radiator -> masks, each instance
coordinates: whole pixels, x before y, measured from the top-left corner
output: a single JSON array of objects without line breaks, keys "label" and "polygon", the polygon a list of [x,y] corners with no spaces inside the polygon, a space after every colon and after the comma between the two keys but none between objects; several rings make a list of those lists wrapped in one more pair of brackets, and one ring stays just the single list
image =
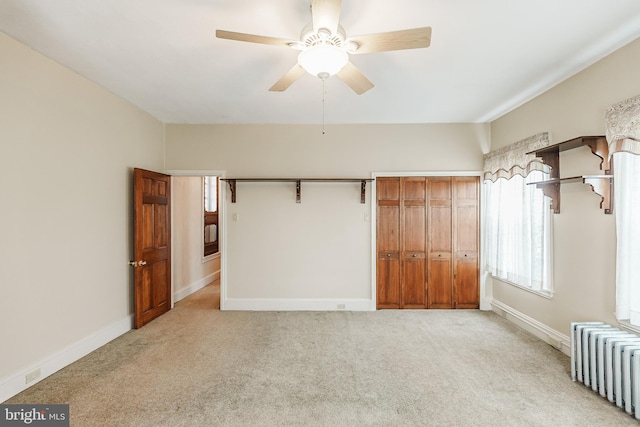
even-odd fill
[{"label": "radiator", "polygon": [[571,327],[571,375],[573,381],[579,381],[638,419],[640,419],[640,338],[636,335],[601,322],[572,322]]}]

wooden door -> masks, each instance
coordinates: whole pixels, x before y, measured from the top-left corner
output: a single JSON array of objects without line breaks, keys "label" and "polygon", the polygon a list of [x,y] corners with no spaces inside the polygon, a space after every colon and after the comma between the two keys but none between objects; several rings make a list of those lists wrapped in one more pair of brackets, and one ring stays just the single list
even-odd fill
[{"label": "wooden door", "polygon": [[385,177],[376,179],[377,184],[377,308],[432,308],[436,309],[479,308],[479,213],[478,209],[479,193],[479,177],[445,177]]},{"label": "wooden door", "polygon": [[402,268],[401,283],[401,308],[426,308],[426,197],[426,177],[409,177],[401,179],[401,228],[400,232]]},{"label": "wooden door", "polygon": [[134,171],[134,260],[132,264],[134,268],[134,327],[139,328],[169,310],[171,305],[170,197],[170,176],[137,168]]},{"label": "wooden door", "polygon": [[454,206],[453,212],[454,230],[454,284],[453,288],[455,308],[479,308],[479,231],[478,226],[479,177],[455,177],[452,179],[454,196],[453,200]]},{"label": "wooden door", "polygon": [[400,178],[378,178],[376,182],[377,202],[377,268],[376,281],[377,308],[400,308],[401,303],[400,298]]},{"label": "wooden door", "polygon": [[453,274],[452,243],[453,224],[452,219],[452,200],[451,177],[429,177],[429,184],[428,209],[429,215],[428,244],[428,269],[429,273],[427,290],[428,296],[428,308],[450,309],[454,307],[452,275]]}]

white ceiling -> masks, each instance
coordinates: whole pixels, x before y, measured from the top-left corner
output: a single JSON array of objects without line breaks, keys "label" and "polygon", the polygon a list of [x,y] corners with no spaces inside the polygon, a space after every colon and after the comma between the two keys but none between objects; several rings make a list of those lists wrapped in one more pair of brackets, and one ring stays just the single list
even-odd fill
[{"label": "white ceiling", "polygon": [[[166,123],[320,123],[323,113],[322,81],[307,74],[283,93],[267,91],[296,62],[297,50],[214,38],[217,29],[298,40],[301,29],[310,22],[310,0],[0,0],[0,30],[113,92]],[[433,30],[430,48],[355,55],[350,59],[376,86],[361,96],[356,94],[335,76],[326,81],[324,120],[328,123],[422,123],[491,121],[640,36],[640,0],[343,0],[340,23],[350,36],[431,26]]]}]

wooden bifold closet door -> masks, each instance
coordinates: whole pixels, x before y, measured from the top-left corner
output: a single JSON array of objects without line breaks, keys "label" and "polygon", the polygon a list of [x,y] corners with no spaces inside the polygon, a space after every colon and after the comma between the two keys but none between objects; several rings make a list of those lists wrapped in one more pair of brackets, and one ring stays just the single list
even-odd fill
[{"label": "wooden bifold closet door", "polygon": [[479,177],[377,177],[377,308],[479,308],[478,222],[478,201]]}]

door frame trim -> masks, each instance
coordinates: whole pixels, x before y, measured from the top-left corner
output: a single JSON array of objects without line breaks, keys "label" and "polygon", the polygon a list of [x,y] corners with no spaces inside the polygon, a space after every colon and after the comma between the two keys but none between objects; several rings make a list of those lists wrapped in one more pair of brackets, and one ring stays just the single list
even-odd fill
[{"label": "door frame trim", "polygon": [[[480,176],[479,206],[479,266],[484,265],[484,254],[482,249],[484,241],[484,229],[482,217],[484,210],[482,194],[483,184],[482,180],[483,172],[476,170],[469,171],[433,171],[411,172],[372,172],[371,177],[375,180],[372,182],[370,207],[371,209],[370,217],[371,231],[371,251],[370,255],[371,275],[371,310],[375,311],[377,306],[377,290],[376,286],[377,276],[377,254],[376,250],[377,246],[377,193],[376,189],[377,185],[375,179],[379,177],[427,177],[450,176]],[[486,287],[491,285],[485,274],[480,271],[480,310],[491,310],[491,289],[486,293]]]},{"label": "door frame trim", "polygon": [[[220,310],[224,310],[227,289],[226,282],[226,253],[225,248],[227,240],[226,235],[226,194],[227,190],[226,185],[220,185],[219,204],[218,208],[220,215],[219,223],[220,243],[219,251],[220,255]],[[193,177],[214,176],[221,178],[226,178],[226,170],[188,170],[179,169],[175,170],[165,170],[164,173],[171,176]],[[171,307],[174,308],[174,279],[172,272],[171,283],[171,292],[172,296]],[[171,224],[172,232],[174,227],[174,216],[172,212]],[[171,261],[173,267],[175,259],[175,253],[173,251]],[[173,246],[174,232],[171,236]],[[174,204],[172,199],[172,211],[174,210]],[[173,192],[171,197],[174,197]]]}]

